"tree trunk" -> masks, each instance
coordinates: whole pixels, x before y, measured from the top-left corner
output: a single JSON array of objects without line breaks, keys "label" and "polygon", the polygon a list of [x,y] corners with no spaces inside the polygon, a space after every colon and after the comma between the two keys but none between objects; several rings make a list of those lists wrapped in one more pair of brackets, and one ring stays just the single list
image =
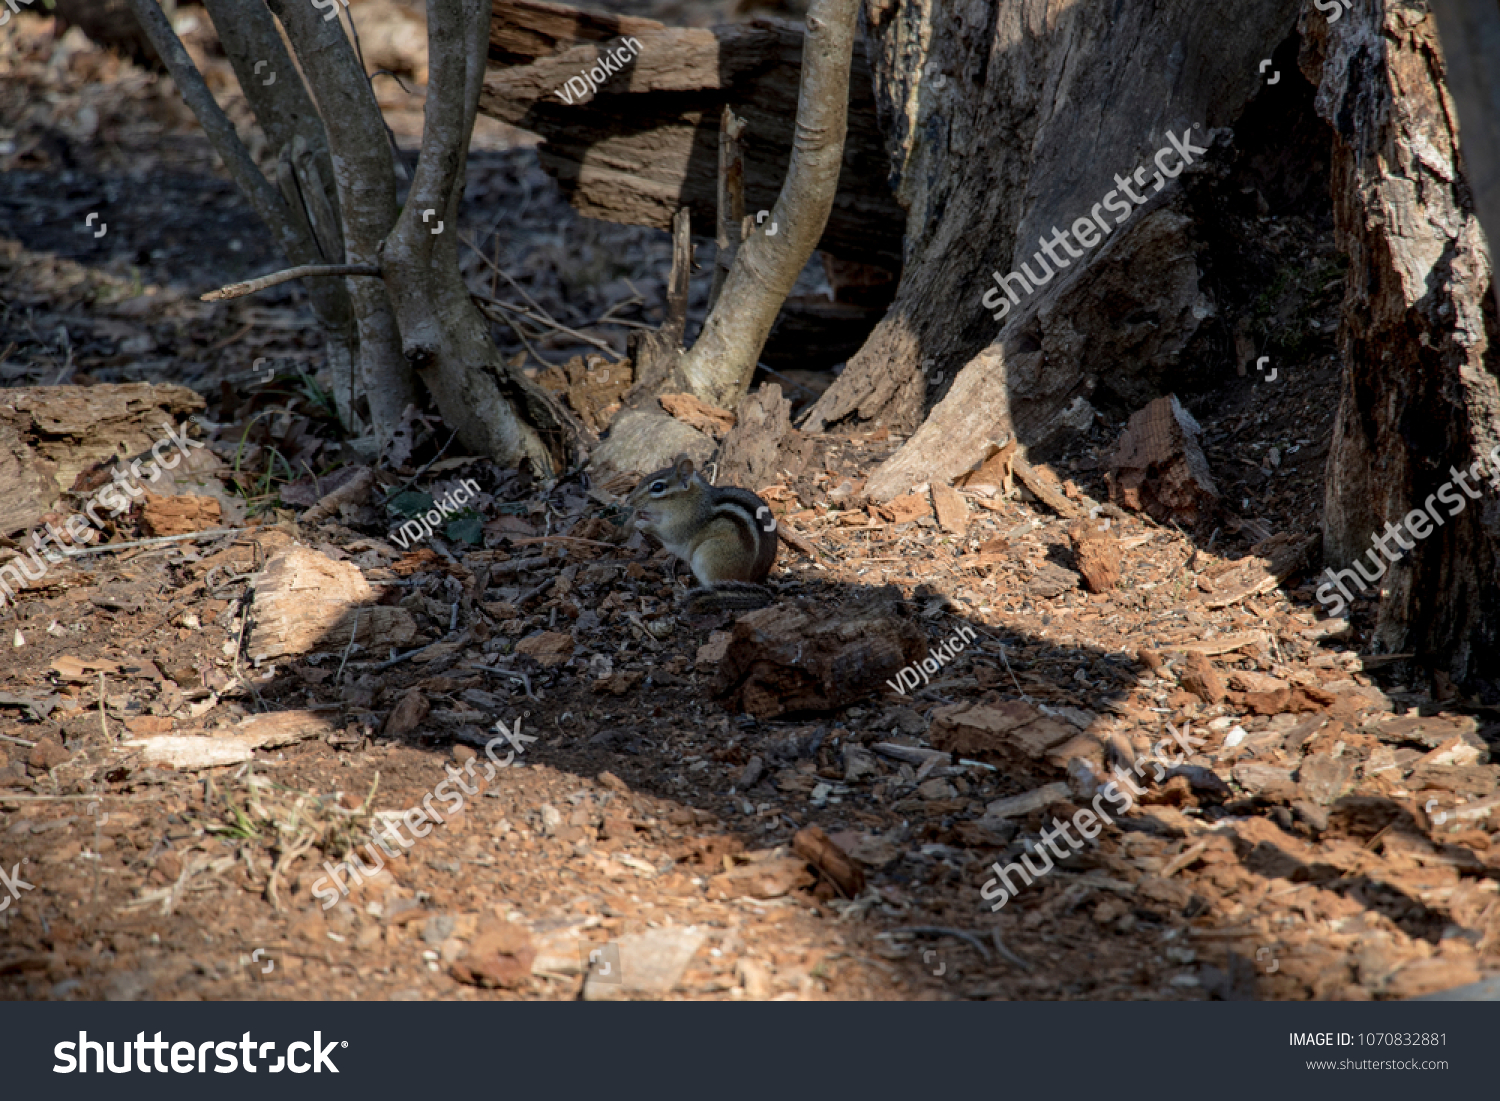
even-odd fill
[{"label": "tree trunk", "polygon": [[[812,431],[855,417],[918,433],[870,481],[869,492],[884,500],[916,483],[955,475],[979,459],[988,440],[1011,432],[1033,446],[1077,419],[1070,410],[1098,386],[1163,374],[1176,364],[1215,306],[1202,292],[1180,177],[1153,191],[1154,155],[1191,127],[1190,143],[1204,148],[1213,129],[1231,124],[1262,85],[1258,64],[1295,26],[1294,0],[1250,0],[1228,21],[1213,7],[1182,0],[1055,8],[1039,4],[948,5],[934,0],[867,0],[867,30],[878,105],[887,131],[897,196],[908,212],[905,266],[894,306],[808,418]],[[1105,213],[1110,232],[1098,247],[1056,272],[1033,261],[1040,237],[1100,215],[1096,208],[1136,166],[1144,166],[1143,204],[1121,224]],[[982,299],[993,287],[992,274],[1016,272],[1025,261],[1047,279],[1010,309],[1000,325]],[[958,376],[924,424],[924,376]]]},{"label": "tree trunk", "polygon": [[[1500,394],[1491,266],[1466,182],[1434,23],[1424,4],[1357,6],[1334,24],[1305,13],[1302,68],[1318,85],[1318,112],[1334,127],[1333,191],[1339,244],[1350,256],[1341,335],[1344,369],[1325,495],[1324,552],[1332,568],[1363,559],[1385,589],[1375,635],[1379,650],[1416,652],[1431,670],[1479,689],[1490,702],[1500,697],[1500,481],[1491,452],[1500,442]],[[1412,524],[1432,531],[1387,571],[1370,539],[1404,522],[1413,511],[1431,507],[1444,522]],[[1477,461],[1482,464],[1478,480],[1454,478]],[[1471,502],[1460,490],[1466,482],[1483,495]]]}]

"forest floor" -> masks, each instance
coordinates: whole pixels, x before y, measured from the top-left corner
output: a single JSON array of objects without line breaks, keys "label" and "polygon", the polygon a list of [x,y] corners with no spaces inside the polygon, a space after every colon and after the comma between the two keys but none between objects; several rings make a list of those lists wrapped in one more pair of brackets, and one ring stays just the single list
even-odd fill
[{"label": "forest floor", "polygon": [[[1233,517],[1207,541],[1123,512],[1099,517],[1121,577],[1101,595],[1083,586],[1070,530],[1076,523],[999,475],[946,493],[925,485],[883,507],[861,498],[864,477],[901,442],[884,431],[815,437],[816,461],[791,484],[756,488],[819,558],[783,549],[774,584],[782,603],[833,616],[887,585],[892,612],[938,647],[964,627],[974,638],[909,694],[879,684],[830,715],[756,717],[727,708],[718,678],[734,624],[681,620],[670,561],[616,527],[611,490],[572,476],[551,485],[462,456],[379,474],[383,487],[442,495],[473,478],[473,527],[401,549],[389,534],[406,518],[369,502],[317,523],[300,516],[333,482],[314,476],[358,461],[333,433],[313,382],[322,345],[298,285],[211,307],[198,294],[275,268],[276,256],[170,85],[24,14],[0,44],[0,385],[146,383],[186,385],[203,397],[208,476],[232,534],[56,561],[0,617],[0,887],[0,990],[9,998],[1359,999],[1412,997],[1473,981],[1500,966],[1500,845],[1492,845],[1500,768],[1487,762],[1500,729],[1490,711],[1432,697],[1409,663],[1366,654],[1372,602],[1328,620],[1312,598],[1314,579],[1272,565],[1315,532],[1338,377],[1330,346],[1275,380],[1233,376],[1188,400]],[[561,321],[623,351],[623,326],[658,322],[670,249],[665,233],[579,219],[540,170],[527,136],[486,122],[472,152],[464,225],[472,287],[503,299],[502,270]],[[341,645],[255,662],[258,571],[294,543],[361,572],[383,606],[416,628],[396,653]],[[1100,775],[1145,756],[1175,729],[1195,751],[1141,780],[1137,804],[994,912],[981,892],[994,864],[1039,857],[1038,831],[1088,808]],[[421,836],[405,835],[379,872],[330,892],[329,870],[354,852],[369,864],[371,826],[419,809],[451,771],[472,780],[500,723],[525,747]],[[291,733],[233,767],[178,771],[148,758],[150,736],[257,730],[272,721]],[[1067,501],[1103,500],[1103,470],[1124,418],[1038,468]],[[552,365],[599,349],[536,330],[532,345]],[[390,86],[391,128],[410,151],[420,115]],[[141,539],[138,517],[122,517],[110,539]],[[1300,324],[1331,332],[1328,310]]]}]

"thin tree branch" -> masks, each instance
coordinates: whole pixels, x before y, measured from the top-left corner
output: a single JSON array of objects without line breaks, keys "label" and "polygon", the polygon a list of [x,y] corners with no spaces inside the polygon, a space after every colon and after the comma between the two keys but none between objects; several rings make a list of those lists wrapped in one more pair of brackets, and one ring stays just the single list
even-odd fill
[{"label": "thin tree branch", "polygon": [[622,358],[614,349],[605,342],[556,322],[537,317],[528,310],[490,297],[471,292],[471,298],[521,315],[539,325],[545,325],[555,330],[597,347],[618,361]]},{"label": "thin tree branch", "polygon": [[487,256],[466,236],[460,234],[460,240],[478,255],[480,259],[494,271],[506,280],[517,293],[521,295],[534,310],[549,323],[558,324],[548,312],[512,277]]},{"label": "thin tree branch", "polygon": [[741,245],[721,293],[692,349],[683,357],[681,369],[693,395],[723,408],[732,408],[745,393],[774,320],[822,234],[834,202],[846,135],[849,82],[859,0],[813,0],[807,15],[794,143],[785,180],[771,216],[780,229],[774,238],[766,230],[755,232]]},{"label": "thin tree branch", "polygon": [[210,302],[240,298],[280,284],[302,278],[326,276],[358,276],[379,277],[382,273],[379,266],[363,264],[309,264],[266,275],[249,281],[226,286],[201,296],[200,301]]},{"label": "thin tree branch", "polygon": [[744,168],[742,150],[739,139],[746,125],[726,103],[721,116],[718,147],[719,156],[717,208],[717,252],[709,305],[710,312],[716,304],[742,239],[745,216],[743,185]]},{"label": "thin tree branch", "polygon": [[232,123],[218,104],[156,0],[128,0],[136,18],[222,161],[265,225],[275,234],[283,252],[294,262],[309,254],[314,243],[302,240],[288,217],[281,196],[260,171],[241,141]]}]

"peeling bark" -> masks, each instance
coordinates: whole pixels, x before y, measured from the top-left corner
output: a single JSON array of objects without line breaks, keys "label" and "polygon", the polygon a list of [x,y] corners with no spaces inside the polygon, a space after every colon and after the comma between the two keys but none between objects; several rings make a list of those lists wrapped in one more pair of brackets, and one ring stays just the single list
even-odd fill
[{"label": "peeling bark", "polygon": [[1500,699],[1500,482],[1484,483],[1496,471],[1488,456],[1500,441],[1500,393],[1494,305],[1489,295],[1493,275],[1458,151],[1456,119],[1432,18],[1419,2],[1399,6],[1357,6],[1334,25],[1304,14],[1303,71],[1318,84],[1317,110],[1335,130],[1333,167],[1336,232],[1351,261],[1341,328],[1344,370],[1326,483],[1323,554],[1331,567],[1341,568],[1371,552],[1371,540],[1427,504],[1477,459],[1484,464],[1475,501],[1450,488],[1465,504],[1456,515],[1445,497],[1433,505],[1445,522],[1420,540],[1375,583],[1385,588],[1376,630],[1377,648],[1390,652],[1414,651],[1434,670]]},{"label": "peeling bark", "polygon": [[[1185,1],[1058,7],[1041,3],[948,5],[931,0],[867,0],[867,33],[878,104],[891,148],[891,178],[908,215],[905,266],[895,302],[880,325],[815,407],[804,427],[814,431],[857,418],[917,433],[870,481],[870,494],[886,500],[918,482],[951,477],[973,465],[989,442],[1011,432],[1032,448],[1072,422],[1103,375],[1160,374],[1172,368],[1215,305],[1202,292],[1180,177],[1153,191],[1154,155],[1191,126],[1196,146],[1209,146],[1208,133],[1231,124],[1260,86],[1259,64],[1296,26],[1292,0],[1250,0],[1229,21],[1211,7]],[[1145,168],[1145,201],[1121,224],[1108,213],[1109,236],[1017,304],[998,325],[981,299],[993,287],[992,274],[1016,271],[1037,254],[1039,239],[1088,217],[1137,165]],[[957,377],[927,417],[923,371]]]}]

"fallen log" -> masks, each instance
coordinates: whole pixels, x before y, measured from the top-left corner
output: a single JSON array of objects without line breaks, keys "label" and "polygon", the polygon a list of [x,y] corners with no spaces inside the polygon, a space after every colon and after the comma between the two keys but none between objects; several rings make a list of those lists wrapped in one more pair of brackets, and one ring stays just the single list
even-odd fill
[{"label": "fallen log", "polygon": [[188,415],[203,409],[203,398],[187,388],[170,384],[129,383],[94,386],[24,387],[7,390],[0,406],[0,537],[14,537],[38,524],[73,486],[80,475],[100,463],[140,456],[165,436],[167,426],[177,426]]},{"label": "fallen log", "polygon": [[[792,147],[801,69],[802,31],[798,25],[769,20],[710,28],[670,28],[648,20],[590,12],[529,0],[499,0],[494,4],[488,71],[479,106],[482,113],[541,135],[540,160],[582,214],[619,223],[670,228],[673,214],[686,205],[699,228],[716,226],[719,119],[726,104],[748,124],[742,139],[746,211],[770,210],[780,192]],[[869,66],[862,43],[856,42],[851,75],[847,136],[837,198],[818,248],[832,255],[893,270],[900,268],[905,216],[886,183],[889,163],[877,122]],[[594,69],[606,57],[621,59],[617,70],[576,96],[565,87],[570,79]],[[634,37],[640,47],[621,48],[623,37]]]}]

